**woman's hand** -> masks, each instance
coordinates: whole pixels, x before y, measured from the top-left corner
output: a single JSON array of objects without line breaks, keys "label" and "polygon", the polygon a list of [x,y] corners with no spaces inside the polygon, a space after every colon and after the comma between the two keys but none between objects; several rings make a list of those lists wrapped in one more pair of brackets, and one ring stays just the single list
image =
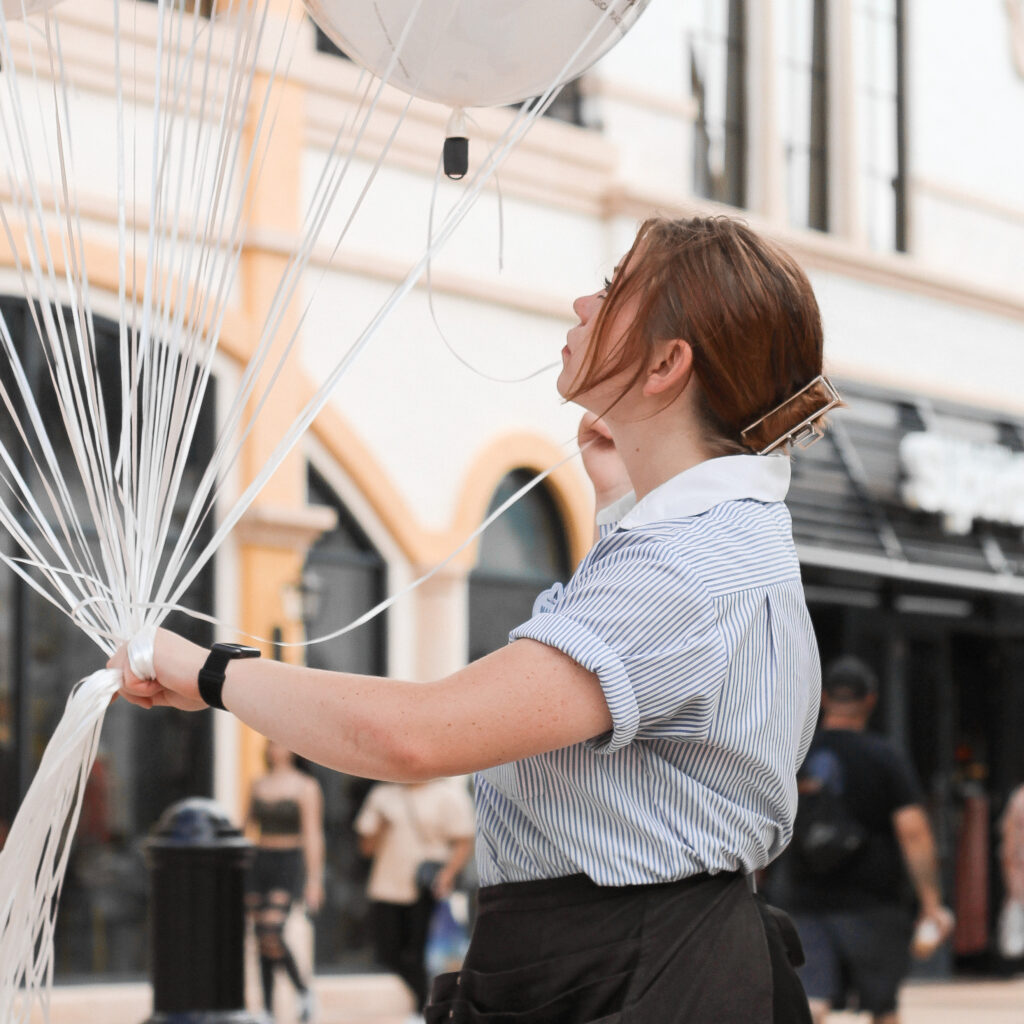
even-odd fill
[{"label": "woman's hand", "polygon": [[108,668],[121,670],[123,676],[122,689],[118,692],[125,700],[144,708],[163,706],[189,711],[204,710],[207,706],[198,694],[198,674],[210,652],[166,630],[158,630],[155,637],[153,662],[156,672],[156,680],[140,680],[132,672],[125,646],[121,647],[107,664]]},{"label": "woman's hand", "polygon": [[613,503],[634,489],[607,425],[602,419],[590,412],[586,412],[582,418],[578,431],[578,442],[581,450],[584,467],[594,486],[596,503],[599,510]]},{"label": "woman's hand", "polygon": [[954,914],[945,906],[939,905],[921,913],[917,920],[911,946],[912,955],[917,959],[927,959],[953,934],[956,921]]},{"label": "woman's hand", "polygon": [[458,873],[458,869],[449,864],[441,868],[436,875],[431,888],[434,898],[439,901],[447,899],[454,890],[455,882]]}]

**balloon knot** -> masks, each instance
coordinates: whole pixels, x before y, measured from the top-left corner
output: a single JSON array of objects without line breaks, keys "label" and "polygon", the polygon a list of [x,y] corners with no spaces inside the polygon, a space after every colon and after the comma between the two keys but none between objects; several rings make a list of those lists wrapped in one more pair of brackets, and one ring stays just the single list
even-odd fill
[{"label": "balloon knot", "polygon": [[140,679],[154,679],[156,675],[154,663],[156,626],[145,626],[131,639],[127,646],[128,659],[133,674]]}]

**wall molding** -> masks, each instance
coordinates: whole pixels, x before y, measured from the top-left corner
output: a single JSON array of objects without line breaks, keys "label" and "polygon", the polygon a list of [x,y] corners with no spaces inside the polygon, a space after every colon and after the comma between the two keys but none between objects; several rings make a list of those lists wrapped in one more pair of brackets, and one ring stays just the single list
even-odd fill
[{"label": "wall molding", "polygon": [[723,215],[738,217],[757,231],[785,246],[807,268],[837,273],[857,280],[1018,321],[1024,321],[1024,294],[997,288],[989,288],[928,267],[911,254],[878,252],[854,245],[839,237],[815,231],[800,231],[763,218],[756,213],[708,201],[632,189],[622,185],[609,198],[609,214],[639,220],[654,211],[666,216]]},{"label": "wall molding", "polygon": [[926,177],[914,176],[911,180],[911,190],[913,195],[933,198],[971,211],[1002,220],[1018,221],[1024,227],[1024,206],[1006,202],[950,184]]}]

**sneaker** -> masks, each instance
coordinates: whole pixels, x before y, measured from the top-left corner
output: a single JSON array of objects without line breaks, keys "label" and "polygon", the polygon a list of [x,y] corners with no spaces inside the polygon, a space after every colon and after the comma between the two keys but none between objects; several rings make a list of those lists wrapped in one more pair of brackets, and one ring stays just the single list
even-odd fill
[{"label": "sneaker", "polygon": [[298,1020],[303,1024],[308,1024],[314,1019],[315,1011],[315,998],[312,989],[307,989],[299,994],[299,1011]]}]

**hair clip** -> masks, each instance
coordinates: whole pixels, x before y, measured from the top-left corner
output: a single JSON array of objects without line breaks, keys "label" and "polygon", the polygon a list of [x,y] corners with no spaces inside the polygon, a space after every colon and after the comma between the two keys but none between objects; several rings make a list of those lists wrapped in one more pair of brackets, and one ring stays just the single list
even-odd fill
[{"label": "hair clip", "polygon": [[754,431],[768,419],[775,416],[800,398],[808,391],[820,385],[824,392],[825,401],[822,406],[755,454],[766,455],[782,444],[789,443],[804,450],[824,435],[824,429],[816,423],[829,411],[841,404],[842,400],[838,392],[826,376],[820,374],[792,396],[781,403],[742,431],[740,435],[746,444],[747,435]]}]

